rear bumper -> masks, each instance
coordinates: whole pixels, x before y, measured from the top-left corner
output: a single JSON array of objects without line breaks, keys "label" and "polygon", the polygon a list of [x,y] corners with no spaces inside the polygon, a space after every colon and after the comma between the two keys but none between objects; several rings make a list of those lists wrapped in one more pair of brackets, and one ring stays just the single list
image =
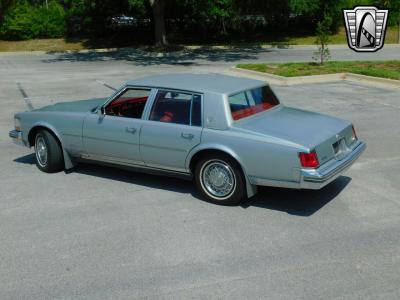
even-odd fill
[{"label": "rear bumper", "polygon": [[333,159],[317,169],[297,169],[295,172],[298,179],[293,181],[272,180],[264,178],[249,176],[251,184],[255,185],[287,188],[300,189],[307,189],[318,190],[329,184],[345,172],[358,158],[366,148],[366,144],[360,140],[355,148],[344,158],[340,160]]},{"label": "rear bumper", "polygon": [[363,153],[366,148],[366,144],[360,140],[358,144],[344,159],[340,160],[333,160],[325,164],[317,169],[301,169],[301,177],[300,188],[305,189],[320,189],[336,179],[352,165],[359,157]]},{"label": "rear bumper", "polygon": [[22,133],[21,131],[13,130],[9,132],[9,136],[13,141],[16,144],[23,146],[25,146],[25,145],[22,138]]}]

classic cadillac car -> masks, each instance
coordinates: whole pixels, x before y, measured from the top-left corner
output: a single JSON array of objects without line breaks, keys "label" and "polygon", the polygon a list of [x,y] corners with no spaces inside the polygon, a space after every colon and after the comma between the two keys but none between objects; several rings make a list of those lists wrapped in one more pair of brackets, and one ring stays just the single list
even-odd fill
[{"label": "classic cadillac car", "polygon": [[92,162],[132,168],[136,170],[193,179],[201,195],[210,202],[228,205],[238,204],[242,200],[255,194],[259,185],[299,189],[320,189],[340,176],[361,154],[366,147],[365,143],[359,140],[351,123],[337,118],[284,106],[265,82],[250,79],[211,74],[170,74],[148,77],[128,82],[109,98],[60,103],[15,115],[15,129],[8,134],[15,142],[34,148],[37,167],[44,172],[54,172],[72,168],[79,162]]}]

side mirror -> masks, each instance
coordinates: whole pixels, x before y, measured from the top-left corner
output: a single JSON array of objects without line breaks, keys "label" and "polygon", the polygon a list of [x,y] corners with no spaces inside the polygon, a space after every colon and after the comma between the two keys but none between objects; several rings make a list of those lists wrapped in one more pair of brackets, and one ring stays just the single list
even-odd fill
[{"label": "side mirror", "polygon": [[100,107],[97,111],[97,113],[99,116],[103,116],[104,114],[104,107]]}]

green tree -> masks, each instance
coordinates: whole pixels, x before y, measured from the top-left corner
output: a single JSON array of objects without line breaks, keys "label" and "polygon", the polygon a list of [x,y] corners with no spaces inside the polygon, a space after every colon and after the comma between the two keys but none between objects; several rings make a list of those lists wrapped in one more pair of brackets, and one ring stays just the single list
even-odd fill
[{"label": "green tree", "polygon": [[65,17],[65,10],[58,2],[54,1],[49,1],[46,3],[34,8],[32,12],[32,25],[34,33],[36,37],[47,38],[63,37],[65,33],[66,28]]},{"label": "green tree", "polygon": [[320,8],[320,0],[289,0],[289,4],[292,11],[296,13],[301,13],[308,14],[313,13],[319,10]]},{"label": "green tree", "polygon": [[233,17],[235,13],[234,4],[232,0],[216,0],[214,1],[210,0],[206,0],[204,4],[204,9],[203,14],[205,14],[208,18],[212,19],[221,25],[221,33],[226,34],[227,34],[226,22],[227,20],[228,19]]},{"label": "green tree", "polygon": [[63,0],[63,5],[66,11],[66,29],[67,35],[72,36],[76,36],[81,35],[88,32],[92,26],[92,16],[91,12],[92,6],[90,5],[92,1],[82,0]]},{"label": "green tree", "polygon": [[25,39],[29,39],[35,37],[34,27],[32,27],[33,19],[33,13],[32,15],[33,8],[28,2],[24,1],[22,2],[13,4],[7,11],[4,16],[3,22],[0,31],[1,36],[7,39],[14,40]]},{"label": "green tree", "polygon": [[390,11],[390,17],[392,18],[393,22],[396,22],[398,27],[398,43],[400,43],[400,0],[381,0],[379,1],[381,5],[382,6],[389,9]]},{"label": "green tree", "polygon": [[236,6],[234,0],[177,0],[177,4],[188,18],[196,20],[204,26],[213,27],[218,28],[220,33],[227,34],[227,21],[232,20],[236,13]]},{"label": "green tree", "polygon": [[48,2],[48,7],[45,5],[35,6],[27,1],[19,1],[10,6],[7,11],[0,29],[0,35],[6,39],[15,40],[21,40],[36,38],[45,38],[60,37],[64,35],[65,31],[65,12],[63,7],[58,2],[54,1]]},{"label": "green tree", "polygon": [[166,0],[128,0],[129,4],[130,4],[131,8],[138,10],[139,12],[143,14],[149,10],[150,7],[151,13],[151,19],[153,24],[154,30],[154,34],[155,44],[158,46],[167,46],[168,43],[165,20],[165,14]]},{"label": "green tree", "polygon": [[332,18],[328,16],[326,16],[322,21],[318,22],[316,32],[316,38],[315,43],[318,47],[318,51],[314,53],[314,60],[318,61],[322,66],[330,57],[330,51],[328,47],[327,47],[330,40],[330,37],[331,33],[330,28],[332,24]]},{"label": "green tree", "polygon": [[0,26],[1,26],[4,20],[4,17],[8,9],[15,1],[16,0],[0,0]]},{"label": "green tree", "polygon": [[331,30],[337,31],[339,27],[343,22],[342,8],[346,7],[345,6],[345,2],[350,0],[289,0],[289,5],[291,10],[296,13],[301,14],[312,16],[316,18],[317,20],[322,21],[327,17],[331,17]]}]

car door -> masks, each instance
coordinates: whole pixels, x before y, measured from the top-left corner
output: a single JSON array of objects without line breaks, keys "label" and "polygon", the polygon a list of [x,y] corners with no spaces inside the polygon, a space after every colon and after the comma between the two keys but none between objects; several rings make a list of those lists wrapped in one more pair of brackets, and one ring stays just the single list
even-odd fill
[{"label": "car door", "polygon": [[151,93],[151,89],[127,88],[118,95],[109,103],[103,108],[101,114],[95,113],[89,114],[85,119],[83,127],[83,141],[87,156],[92,159],[112,162],[144,165],[143,161],[140,155],[139,146],[139,134],[141,129],[143,112],[146,104]]},{"label": "car door", "polygon": [[202,95],[193,93],[180,92],[169,90],[158,90],[147,120],[143,124],[140,134],[140,153],[146,166],[172,170],[177,171],[186,172],[185,165],[186,158],[190,150],[200,143],[202,130]]}]

